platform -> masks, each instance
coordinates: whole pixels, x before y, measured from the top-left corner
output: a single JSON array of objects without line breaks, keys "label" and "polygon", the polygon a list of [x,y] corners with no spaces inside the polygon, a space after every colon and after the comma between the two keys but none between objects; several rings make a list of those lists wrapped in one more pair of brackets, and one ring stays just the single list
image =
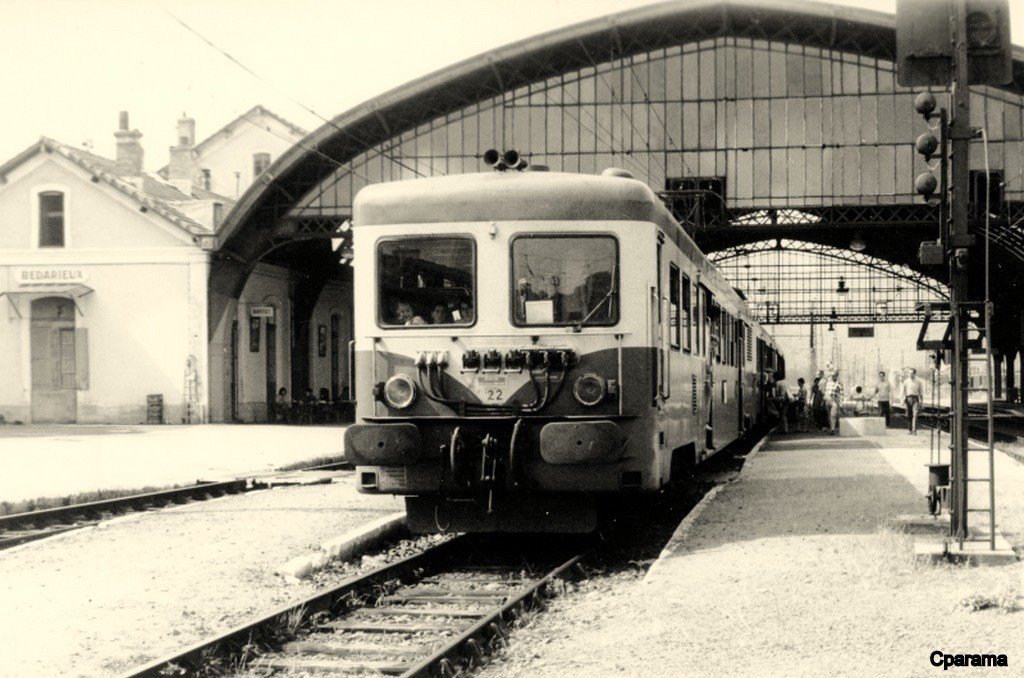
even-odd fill
[{"label": "platform", "polygon": [[189,426],[118,426],[104,425],[0,426],[0,501],[13,502],[40,497],[57,497],[102,489],[137,489],[147,486],[159,487],[192,483],[199,479],[211,481],[264,474],[285,465],[320,457],[341,455],[343,447],[344,426],[297,426],[208,424]]},{"label": "platform", "polygon": [[[632,656],[650,647],[647,665],[685,666],[687,675],[819,675],[824,666],[831,675],[919,675],[931,670],[927,653],[937,648],[979,647],[978,651],[1024,653],[1024,643],[1011,616],[987,607],[1016,606],[1022,597],[1022,562],[987,568],[935,567],[914,562],[914,536],[897,525],[898,516],[925,513],[927,437],[890,429],[884,437],[843,438],[812,435],[776,435],[749,459],[738,479],[721,490],[686,520],[639,587],[636,614],[656,622],[631,628],[616,656]],[[997,467],[1001,527],[1019,544],[1024,517],[1024,468],[1001,454]],[[602,621],[577,642],[589,645],[610,629],[628,623],[613,617]],[[965,634],[964,626],[977,629],[977,635]],[[977,607],[987,614],[968,617]],[[588,663],[608,660],[597,657],[584,660]]]}]

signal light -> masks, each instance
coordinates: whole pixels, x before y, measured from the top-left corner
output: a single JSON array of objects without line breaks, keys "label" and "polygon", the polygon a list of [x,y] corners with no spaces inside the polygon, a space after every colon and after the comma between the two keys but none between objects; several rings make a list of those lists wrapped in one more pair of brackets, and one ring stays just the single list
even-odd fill
[{"label": "signal light", "polygon": [[918,193],[927,198],[934,194],[938,187],[938,183],[934,175],[929,172],[922,172],[915,180],[915,189]]},{"label": "signal light", "polygon": [[927,132],[920,135],[915,142],[915,149],[929,161],[934,156],[939,145],[939,140],[932,134]]},{"label": "signal light", "polygon": [[926,120],[930,118],[937,106],[937,101],[934,95],[930,92],[922,92],[915,97],[914,103],[914,107],[917,112],[923,116]]}]

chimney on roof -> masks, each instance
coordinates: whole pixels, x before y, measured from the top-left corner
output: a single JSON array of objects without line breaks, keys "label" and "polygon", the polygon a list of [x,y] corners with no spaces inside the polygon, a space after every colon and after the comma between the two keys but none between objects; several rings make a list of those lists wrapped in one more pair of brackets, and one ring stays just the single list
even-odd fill
[{"label": "chimney on roof", "polygon": [[177,123],[177,144],[170,148],[170,157],[167,177],[169,183],[186,195],[191,197],[198,170],[193,148],[195,136],[195,119],[186,117],[184,113]]},{"label": "chimney on roof", "polygon": [[119,128],[115,131],[116,147],[116,172],[122,176],[140,176],[142,171],[144,154],[140,139],[142,135],[137,129],[129,131],[128,112],[121,111],[119,117]]}]

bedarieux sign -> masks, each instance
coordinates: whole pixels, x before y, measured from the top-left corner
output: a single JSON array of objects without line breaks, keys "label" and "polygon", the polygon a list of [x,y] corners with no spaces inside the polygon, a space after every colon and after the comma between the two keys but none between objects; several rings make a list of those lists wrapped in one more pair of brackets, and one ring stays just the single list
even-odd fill
[{"label": "bedarieux sign", "polygon": [[81,268],[62,266],[41,266],[37,267],[13,267],[13,279],[15,284],[20,287],[84,283],[88,277],[86,271]]}]

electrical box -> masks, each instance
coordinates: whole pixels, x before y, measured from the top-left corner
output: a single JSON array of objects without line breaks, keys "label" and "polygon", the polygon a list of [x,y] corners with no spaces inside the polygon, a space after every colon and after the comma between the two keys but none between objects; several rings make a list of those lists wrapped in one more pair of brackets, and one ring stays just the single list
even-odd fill
[{"label": "electrical box", "polygon": [[941,265],[945,263],[944,253],[940,244],[934,241],[925,241],[920,243],[919,250],[919,261],[921,265]]}]

